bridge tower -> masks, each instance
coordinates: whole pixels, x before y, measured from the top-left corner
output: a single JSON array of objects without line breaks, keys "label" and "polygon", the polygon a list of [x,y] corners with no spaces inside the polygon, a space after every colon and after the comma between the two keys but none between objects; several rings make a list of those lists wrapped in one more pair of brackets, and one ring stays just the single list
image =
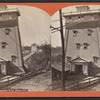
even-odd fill
[{"label": "bridge tower", "polygon": [[[66,35],[65,46],[66,46],[65,50],[66,54],[67,63],[71,63],[73,67],[72,66],[72,71],[76,71],[76,73],[81,72],[81,73],[86,75],[93,74],[93,73],[99,71],[100,73],[100,38],[100,9],[92,10],[88,7],[90,6],[84,5],[86,6],[80,6],[76,7],[77,11],[73,12],[64,13],[64,15],[63,15],[65,19]],[[95,69],[95,70],[93,69],[94,67]]]},{"label": "bridge tower", "polygon": [[19,29],[18,22],[18,18],[20,15],[20,11],[19,13],[18,9],[8,9],[6,5],[1,5],[0,8],[0,74],[14,74],[18,72],[24,72],[24,66],[22,53],[21,42]]}]

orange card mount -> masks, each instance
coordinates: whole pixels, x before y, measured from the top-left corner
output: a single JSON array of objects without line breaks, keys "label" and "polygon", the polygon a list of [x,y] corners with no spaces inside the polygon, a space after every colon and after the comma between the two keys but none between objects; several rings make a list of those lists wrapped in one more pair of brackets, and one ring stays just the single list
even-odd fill
[{"label": "orange card mount", "polygon": [[31,6],[39,8],[43,10],[49,14],[51,16],[60,9],[66,7],[78,5],[99,5],[100,3],[1,3],[0,5],[20,5]]},{"label": "orange card mount", "polygon": [[[23,92],[17,91],[19,92],[15,91],[11,90],[13,91],[1,91],[0,93],[0,97],[98,97],[100,96],[100,92],[98,91],[44,91],[46,92],[42,91],[44,92],[40,91],[42,92],[38,91],[34,92],[33,90],[32,92],[24,91]],[[63,8],[77,5],[100,5],[99,1],[98,3],[94,3],[90,2],[92,3],[0,3],[0,5],[21,5],[34,7],[39,8],[43,10],[49,14],[51,16],[52,16],[59,10]],[[17,58],[13,59],[14,60]]]}]

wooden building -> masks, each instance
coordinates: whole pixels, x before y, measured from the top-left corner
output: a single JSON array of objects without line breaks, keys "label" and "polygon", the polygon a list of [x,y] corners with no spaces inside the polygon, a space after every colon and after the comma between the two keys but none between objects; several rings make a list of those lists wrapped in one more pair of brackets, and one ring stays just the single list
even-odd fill
[{"label": "wooden building", "polygon": [[12,75],[18,72],[22,72],[23,74],[24,70],[23,67],[24,67],[21,46],[20,34],[19,29],[18,22],[18,18],[20,15],[20,11],[19,13],[18,9],[8,9],[6,5],[1,5],[0,8],[0,73],[2,74],[6,74],[4,75],[10,74]]},{"label": "wooden building", "polygon": [[[89,6],[80,6],[76,7],[77,11],[75,12],[64,13],[64,15],[63,15],[65,19],[66,36],[65,38],[67,39],[67,35],[68,37],[68,42],[66,43],[67,40],[66,41],[65,39],[65,43],[67,47],[66,54],[66,58],[67,58],[66,62],[70,61],[70,62],[72,65],[72,70],[78,73],[86,75],[93,75],[91,69],[95,68],[100,69],[100,10],[98,9],[94,10],[90,10]],[[98,72],[94,74],[100,73],[95,70],[93,71]],[[68,59],[71,58],[73,59]]]}]

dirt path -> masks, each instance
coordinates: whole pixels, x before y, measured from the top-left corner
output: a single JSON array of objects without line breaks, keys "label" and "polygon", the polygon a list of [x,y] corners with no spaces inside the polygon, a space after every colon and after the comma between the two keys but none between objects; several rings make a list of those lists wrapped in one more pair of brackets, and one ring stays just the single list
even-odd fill
[{"label": "dirt path", "polygon": [[47,71],[47,72],[39,74],[33,77],[23,80],[20,82],[12,86],[7,87],[6,89],[11,90],[9,89],[22,90],[35,91],[50,91],[49,85],[51,84],[51,71]]}]

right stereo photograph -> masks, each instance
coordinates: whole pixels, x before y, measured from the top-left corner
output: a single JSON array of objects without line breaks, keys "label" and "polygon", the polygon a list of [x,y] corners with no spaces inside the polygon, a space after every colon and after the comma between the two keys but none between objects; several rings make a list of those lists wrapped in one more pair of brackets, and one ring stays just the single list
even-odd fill
[{"label": "right stereo photograph", "polygon": [[50,29],[51,27],[51,56],[52,76],[52,91],[100,91],[100,5],[75,5],[77,6],[72,6],[63,8],[56,12],[52,17],[51,24]]}]

